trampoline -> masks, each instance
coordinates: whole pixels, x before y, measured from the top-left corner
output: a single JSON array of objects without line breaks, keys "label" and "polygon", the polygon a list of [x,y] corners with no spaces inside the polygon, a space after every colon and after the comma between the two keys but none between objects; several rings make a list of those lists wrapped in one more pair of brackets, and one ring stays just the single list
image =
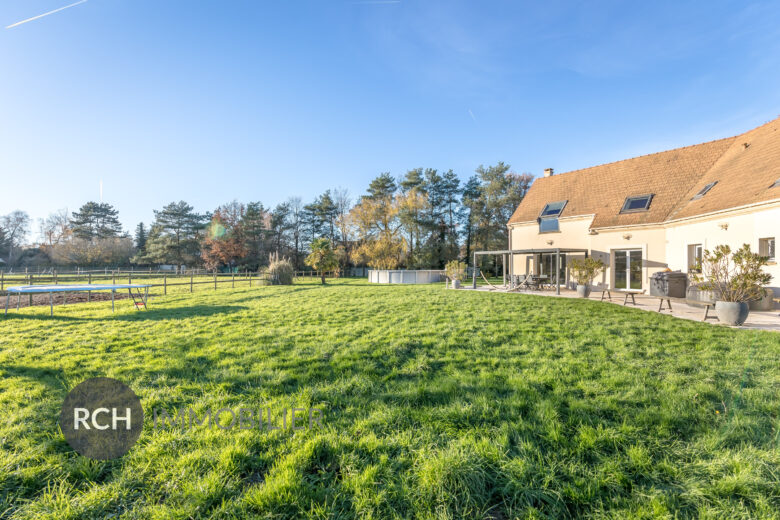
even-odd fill
[{"label": "trampoline", "polygon": [[[142,308],[147,309],[148,289],[152,285],[136,284],[80,284],[76,285],[32,285],[12,287],[8,288],[6,297],[5,308],[5,315],[7,315],[9,306],[10,298],[12,294],[17,294],[17,311],[20,307],[21,294],[29,294],[48,293],[50,305],[50,316],[53,316],[53,293],[58,292],[80,292],[103,291],[111,291],[112,313],[115,307],[114,300],[116,291],[127,289],[136,310]],[[140,289],[144,289],[143,294]]]}]

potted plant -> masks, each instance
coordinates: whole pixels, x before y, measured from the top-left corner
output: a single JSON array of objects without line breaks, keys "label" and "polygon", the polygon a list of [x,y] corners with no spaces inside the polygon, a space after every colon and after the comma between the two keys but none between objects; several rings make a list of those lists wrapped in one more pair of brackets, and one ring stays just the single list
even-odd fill
[{"label": "potted plant", "polygon": [[768,258],[752,252],[748,244],[744,244],[741,248],[733,253],[728,245],[718,245],[713,251],[705,250],[701,262],[701,273],[695,274],[694,279],[703,289],[711,291],[716,296],[715,309],[720,322],[730,325],[742,325],[747,319],[749,312],[749,302],[762,299],[765,295],[763,286],[767,285],[772,279],[771,275],[764,273],[762,269],[768,262]]},{"label": "potted plant", "polygon": [[587,258],[576,258],[571,260],[570,265],[570,270],[577,283],[576,289],[579,297],[586,298],[590,295],[592,280],[606,267],[603,261],[590,257]]},{"label": "potted plant", "polygon": [[467,267],[466,263],[456,260],[452,260],[445,265],[445,274],[448,279],[452,281],[452,287],[455,289],[459,289],[461,285],[461,281],[465,274]]}]

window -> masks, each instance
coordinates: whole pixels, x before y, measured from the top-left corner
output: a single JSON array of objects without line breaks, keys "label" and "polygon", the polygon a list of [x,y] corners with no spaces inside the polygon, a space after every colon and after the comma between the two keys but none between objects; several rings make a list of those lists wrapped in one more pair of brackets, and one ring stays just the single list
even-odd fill
[{"label": "window", "polygon": [[775,253],[775,238],[774,237],[770,238],[765,238],[759,239],[759,255],[768,257],[770,261],[775,261],[776,258]]},{"label": "window", "polygon": [[697,200],[701,198],[707,193],[716,185],[718,181],[715,181],[708,184],[701,189],[691,200]]},{"label": "window", "polygon": [[562,201],[554,202],[546,204],[540,216],[541,217],[559,216],[561,213],[567,202],[566,200]]},{"label": "window", "polygon": [[562,212],[567,202],[566,200],[562,201],[552,202],[545,205],[538,219],[539,223],[539,233],[555,232],[559,231],[559,227],[558,218]]},{"label": "window", "polygon": [[692,244],[688,246],[688,271],[700,273],[701,271],[701,263],[703,256],[703,248],[702,244]]},{"label": "window", "polygon": [[652,199],[654,194],[644,195],[631,197],[627,197],[621,210],[620,213],[626,213],[644,211],[648,210]]},{"label": "window", "polygon": [[558,218],[554,217],[550,218],[543,218],[539,219],[539,232],[542,233],[551,232],[555,232],[559,231],[559,227]]}]

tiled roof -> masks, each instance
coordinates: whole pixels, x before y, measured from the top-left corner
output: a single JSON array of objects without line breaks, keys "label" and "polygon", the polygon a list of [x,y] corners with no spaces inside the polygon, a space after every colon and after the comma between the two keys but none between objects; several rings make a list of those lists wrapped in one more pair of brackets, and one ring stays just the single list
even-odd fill
[{"label": "tiled roof", "polygon": [[[768,189],[776,179],[780,178],[780,118],[760,127],[738,136],[615,162],[537,179],[511,218],[510,223],[534,221],[548,202],[569,200],[560,217],[595,215],[591,227],[595,228],[660,223],[671,219],[682,218],[767,200],[780,199],[780,188]],[[620,214],[626,197],[653,194],[653,199],[648,211]],[[690,200],[701,188],[715,180],[719,181],[705,196],[695,201]]]}]

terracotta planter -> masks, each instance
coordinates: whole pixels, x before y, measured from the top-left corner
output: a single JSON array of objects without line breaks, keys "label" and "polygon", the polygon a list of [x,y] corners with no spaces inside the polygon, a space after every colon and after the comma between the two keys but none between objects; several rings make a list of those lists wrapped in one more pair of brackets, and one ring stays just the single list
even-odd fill
[{"label": "terracotta planter", "polygon": [[738,326],[743,324],[747,319],[749,312],[749,307],[747,302],[732,302],[716,301],[715,306],[716,313],[720,322],[732,326]]},{"label": "terracotta planter", "polygon": [[590,286],[588,285],[577,285],[576,288],[577,293],[580,298],[588,298],[590,294],[591,290]]}]

